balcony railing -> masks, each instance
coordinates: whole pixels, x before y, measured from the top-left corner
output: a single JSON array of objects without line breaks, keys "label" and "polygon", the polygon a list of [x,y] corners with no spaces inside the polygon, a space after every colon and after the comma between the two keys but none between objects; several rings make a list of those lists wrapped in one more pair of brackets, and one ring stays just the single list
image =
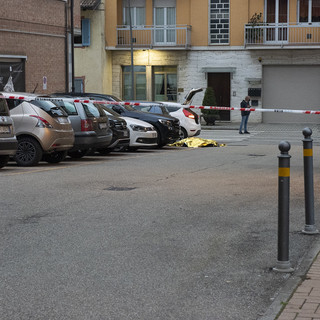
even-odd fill
[{"label": "balcony railing", "polygon": [[261,24],[254,26],[250,24],[245,25],[245,30],[244,35],[245,37],[244,42],[246,47],[265,47],[269,46],[290,47],[303,47],[320,46],[320,26],[316,25],[293,24],[291,23],[283,23],[281,24]]},{"label": "balcony railing", "polygon": [[[158,26],[151,25],[153,26],[132,26],[132,40],[134,48],[146,48],[163,47],[182,48],[186,48],[190,47],[191,39],[191,26],[185,25],[168,25]],[[130,28],[126,24],[121,26],[117,26],[117,47],[126,48],[130,47]]]}]

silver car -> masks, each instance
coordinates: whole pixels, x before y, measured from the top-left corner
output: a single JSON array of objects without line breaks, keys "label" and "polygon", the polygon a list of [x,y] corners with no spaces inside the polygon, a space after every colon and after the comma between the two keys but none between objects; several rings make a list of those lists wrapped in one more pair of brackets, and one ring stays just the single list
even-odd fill
[{"label": "silver car", "polygon": [[37,165],[41,159],[50,163],[57,163],[65,159],[68,150],[72,148],[74,143],[74,133],[68,116],[62,108],[50,101],[40,100],[36,100],[37,95],[24,93],[20,94],[28,101],[17,99],[6,99],[10,110],[10,114],[13,120],[18,141],[18,146],[16,154],[14,158],[19,166],[30,166]]},{"label": "silver car", "polygon": [[15,155],[17,148],[18,143],[14,132],[13,121],[9,114],[9,110],[6,101],[0,93],[0,168],[4,167],[9,161],[9,157]]}]

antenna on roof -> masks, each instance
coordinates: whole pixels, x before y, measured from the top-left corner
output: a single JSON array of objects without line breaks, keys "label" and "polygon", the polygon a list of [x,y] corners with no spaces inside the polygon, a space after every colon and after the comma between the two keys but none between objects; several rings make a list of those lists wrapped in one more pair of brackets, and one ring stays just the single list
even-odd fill
[{"label": "antenna on roof", "polygon": [[35,92],[38,86],[38,83],[37,83],[32,93],[36,93]]}]

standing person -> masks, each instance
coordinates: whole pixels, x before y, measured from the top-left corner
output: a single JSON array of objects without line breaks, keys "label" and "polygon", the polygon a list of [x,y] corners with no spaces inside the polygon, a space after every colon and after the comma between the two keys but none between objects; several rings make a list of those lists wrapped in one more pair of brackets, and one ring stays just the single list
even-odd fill
[{"label": "standing person", "polygon": [[[250,113],[250,111],[241,111],[242,120],[241,121],[239,132],[239,134],[244,134],[242,133],[249,134],[251,133],[249,131],[248,133],[247,126],[248,120]],[[241,102],[240,107],[241,108],[250,108],[250,103],[249,105],[250,99],[249,95],[248,97],[247,95],[244,100]],[[244,132],[242,132],[242,128],[244,128]]]}]

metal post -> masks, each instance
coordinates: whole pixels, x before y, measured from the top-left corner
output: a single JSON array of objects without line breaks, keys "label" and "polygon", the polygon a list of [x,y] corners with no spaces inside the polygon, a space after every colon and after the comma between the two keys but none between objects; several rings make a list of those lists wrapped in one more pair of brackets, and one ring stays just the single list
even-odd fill
[{"label": "metal post", "polygon": [[311,137],[312,133],[311,129],[307,127],[302,130],[304,136],[303,143],[304,170],[304,178],[305,200],[305,228],[301,231],[305,234],[314,235],[312,234],[317,234],[320,232],[316,228],[315,224],[314,213],[314,193],[313,170],[313,148],[312,146],[313,140]]},{"label": "metal post", "polygon": [[130,37],[130,44],[131,62],[131,99],[134,100],[134,65],[133,48],[133,36],[132,25],[131,8],[131,4],[130,0],[129,0],[128,5],[129,3],[129,19]]},{"label": "metal post", "polygon": [[294,270],[291,266],[289,259],[289,217],[290,173],[290,159],[291,157],[288,153],[291,147],[289,142],[283,141],[279,145],[279,149],[282,153],[278,156],[279,160],[279,165],[278,188],[278,260],[275,268],[273,268],[274,271],[283,272],[293,272]]}]

